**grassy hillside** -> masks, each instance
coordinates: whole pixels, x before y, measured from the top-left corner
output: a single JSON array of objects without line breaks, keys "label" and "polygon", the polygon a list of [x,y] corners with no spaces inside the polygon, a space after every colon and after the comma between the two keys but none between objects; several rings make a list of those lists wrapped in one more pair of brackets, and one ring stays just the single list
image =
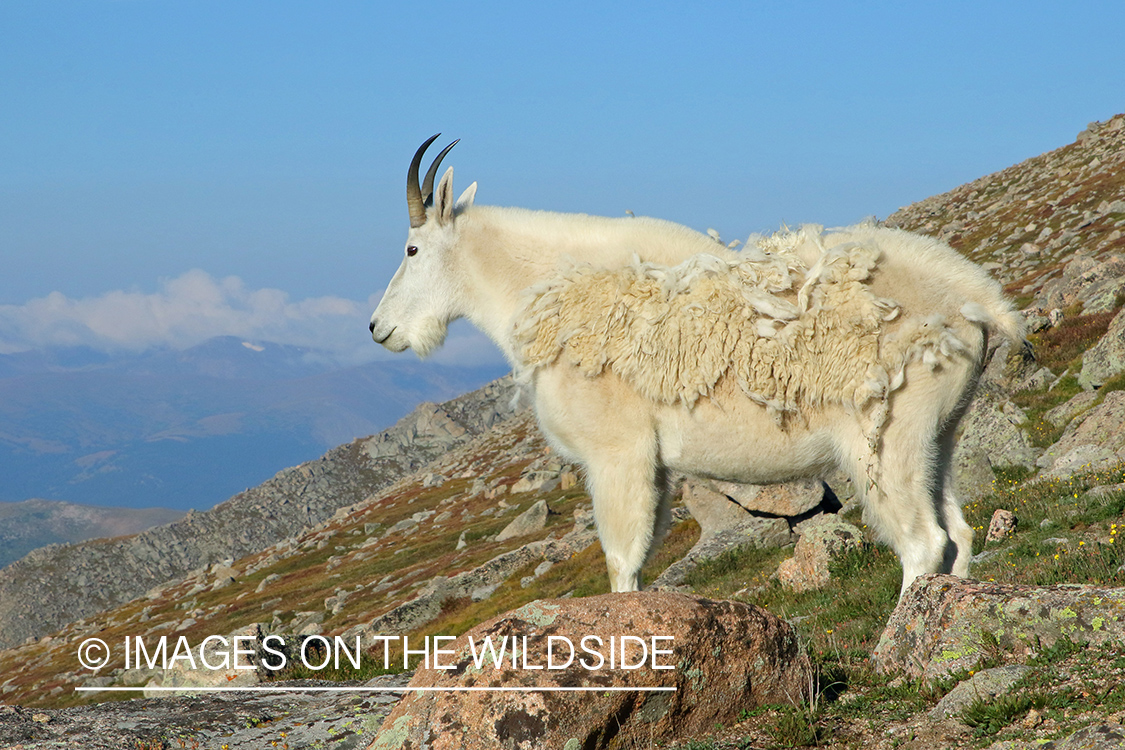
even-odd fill
[{"label": "grassy hillside", "polygon": [[[591,502],[581,485],[564,482],[545,490],[515,491],[538,471],[568,476],[570,468],[549,453],[530,416],[523,412],[394,484],[337,512],[333,518],[250,557],[208,567],[108,612],[72,624],[53,635],[0,653],[0,701],[52,708],[104,699],[73,691],[78,685],[145,684],[154,674],[124,671],[119,658],[93,677],[76,663],[76,645],[93,634],[113,644],[127,635],[186,635],[191,642],[248,627],[291,636],[354,633],[375,623],[403,623],[400,633],[457,635],[481,621],[535,599],[591,595],[609,590],[602,553],[596,542],[587,545]],[[928,719],[927,714],[967,673],[928,683],[876,674],[869,657],[898,598],[902,569],[891,551],[868,538],[865,545],[834,560],[827,588],[797,594],[782,586],[774,573],[792,549],[735,548],[693,569],[685,582],[694,593],[761,605],[793,624],[818,670],[814,701],[800,708],[769,707],[746,712],[738,723],[694,740],[684,748],[830,747],[1005,748],[1039,746],[1094,722],[1125,720],[1125,643],[1095,652],[1065,640],[1034,653],[1027,672],[1001,699],[973,701],[949,720]],[[1119,399],[1125,376],[1113,377],[1096,392],[1083,393],[1076,378],[1088,349],[1102,340],[1124,302],[1115,277],[1101,278],[1089,269],[1112,269],[1125,245],[1125,115],[1092,127],[1075,143],[898,212],[888,222],[942,236],[993,271],[1037,323],[1033,337],[1039,360],[999,356],[986,377],[991,397],[1005,402],[1007,417],[1039,452],[1075,433],[1083,416]],[[1124,586],[1125,556],[1117,537],[1125,531],[1125,464],[1104,461],[1062,478],[1029,466],[992,465],[992,483],[966,499],[965,517],[975,530],[973,576],[986,581],[1043,586],[1064,583]],[[681,508],[667,540],[644,574],[649,581],[694,546],[701,529]],[[497,534],[540,500],[552,511],[541,530],[502,542]],[[465,576],[534,548],[495,584],[457,588]],[[988,544],[985,533],[997,509],[1012,511],[1020,522],[1006,538]],[[373,671],[280,672],[275,678],[363,679]],[[1123,427],[1119,423],[1090,438],[1117,450]],[[849,508],[844,518],[865,529],[859,509]],[[433,605],[422,616],[404,606],[425,601]],[[1005,656],[996,648],[984,666],[1001,664]]]}]

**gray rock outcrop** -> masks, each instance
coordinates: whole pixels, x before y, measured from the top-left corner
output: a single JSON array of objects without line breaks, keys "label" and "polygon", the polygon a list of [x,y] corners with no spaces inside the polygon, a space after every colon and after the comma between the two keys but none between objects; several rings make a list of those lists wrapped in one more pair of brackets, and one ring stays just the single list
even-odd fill
[{"label": "gray rock outcrop", "polygon": [[772,485],[757,485],[715,481],[710,483],[715,490],[726,496],[746,510],[776,516],[797,517],[807,513],[821,504],[825,496],[825,484],[817,478]]},{"label": "gray rock outcrop", "polygon": [[977,700],[987,700],[1007,692],[1012,686],[1033,669],[1024,665],[1007,665],[977,672],[969,679],[961,682],[942,698],[929,714],[931,719],[940,720],[952,715],[960,714],[965,708]]},{"label": "gray rock outcrop", "polygon": [[550,512],[545,500],[539,500],[518,516],[497,534],[496,541],[505,541],[512,538],[532,533],[541,530],[545,527]]},{"label": "gray rock outcrop", "polygon": [[369,624],[355,627],[348,631],[349,636],[369,634],[381,635],[410,633],[439,617],[446,600],[469,597],[475,600],[485,598],[520,569],[537,560],[552,562],[565,560],[592,545],[597,539],[596,533],[577,523],[571,532],[559,539],[532,542],[500,555],[473,569],[448,577],[441,576],[432,580],[414,597],[378,617]]},{"label": "gray rock outcrop", "polygon": [[945,575],[926,575],[920,577],[909,587],[889,619],[872,656],[875,666],[883,673],[902,672],[913,678],[933,679],[976,667],[987,658],[1003,657],[1018,662],[1064,638],[1093,645],[1101,643],[1125,644],[1125,589],[1075,585],[1036,587],[985,582]]},{"label": "gray rock outcrop", "polygon": [[1121,429],[1125,422],[1125,390],[1107,393],[1102,403],[1077,417],[1069,424],[1059,441],[1049,448],[1039,460],[1039,466],[1046,469],[1050,477],[1066,477],[1078,473],[1106,468],[1125,460],[1125,430]]},{"label": "gray rock outcrop", "polygon": [[[197,696],[181,696],[104,702],[60,709],[27,708],[0,704],[0,748],[78,748],[89,750],[171,747],[260,749],[329,747],[356,748],[374,739],[383,719],[400,700],[400,689],[411,675],[385,675],[366,682],[371,692],[210,693]],[[274,683],[278,687],[340,687],[323,681],[303,681],[299,683]]]},{"label": "gray rock outcrop", "polygon": [[[1097,344],[1084,354],[1082,360],[1082,369],[1078,378],[1079,383],[1083,388],[1090,389],[1099,387],[1112,378],[1125,372],[1125,309],[1114,317],[1106,333]],[[1125,285],[1125,277],[1121,282]]]},{"label": "gray rock outcrop", "polygon": [[701,539],[707,539],[722,531],[732,528],[746,521],[750,517],[745,508],[726,495],[715,490],[711,483],[693,478],[689,478],[684,481],[681,497],[683,503],[701,528]]},{"label": "gray rock outcrop", "polygon": [[[962,432],[954,451],[955,489],[961,494],[971,497],[977,497],[991,489],[994,469],[1012,467],[1034,468],[1040,452],[1031,443],[1028,435],[1019,425],[1027,419],[1023,412],[1009,400],[995,397],[981,392],[973,402],[962,422]],[[978,469],[977,465],[983,465],[984,472]]]},{"label": "gray rock outcrop", "polygon": [[690,573],[702,564],[723,554],[747,547],[766,549],[781,547],[789,543],[791,534],[788,522],[783,518],[749,516],[738,525],[718,531],[699,540],[684,557],[673,563],[648,586],[653,590],[675,590],[682,586]]}]

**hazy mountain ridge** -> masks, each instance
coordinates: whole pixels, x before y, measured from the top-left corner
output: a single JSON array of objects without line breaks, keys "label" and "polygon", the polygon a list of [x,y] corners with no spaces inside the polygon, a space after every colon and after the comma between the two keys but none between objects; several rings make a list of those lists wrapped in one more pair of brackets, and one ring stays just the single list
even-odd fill
[{"label": "hazy mountain ridge", "polygon": [[315,458],[331,447],[387,427],[421,400],[441,401],[479,386],[503,373],[499,367],[463,368],[424,364],[413,359],[340,367],[315,351],[263,342],[245,342],[227,336],[184,351],[156,351],[141,355],[107,356],[84,350],[0,355],[0,462],[12,468],[0,488],[0,500],[19,501],[38,496],[92,504],[207,508],[246,487],[268,479],[278,467]]},{"label": "hazy mountain ridge", "polygon": [[177,520],[183,516],[183,512],[165,508],[119,508],[83,505],[40,499],[33,499],[15,503],[0,502],[0,568],[20,558],[37,548],[52,544],[71,543],[99,537],[115,537],[134,534],[149,528]]}]

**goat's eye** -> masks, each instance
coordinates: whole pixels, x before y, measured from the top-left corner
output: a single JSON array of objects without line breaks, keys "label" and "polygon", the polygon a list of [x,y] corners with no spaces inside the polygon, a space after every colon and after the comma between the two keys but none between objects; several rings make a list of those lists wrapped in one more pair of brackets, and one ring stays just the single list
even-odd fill
[{"label": "goat's eye", "polygon": [[411,245],[406,248],[406,254],[411,257],[415,256],[419,249],[415,246]]}]

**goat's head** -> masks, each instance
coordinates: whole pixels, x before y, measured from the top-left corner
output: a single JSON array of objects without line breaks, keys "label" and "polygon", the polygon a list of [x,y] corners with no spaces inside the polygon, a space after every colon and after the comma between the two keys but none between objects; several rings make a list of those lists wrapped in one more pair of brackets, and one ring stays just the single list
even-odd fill
[{"label": "goat's head", "polygon": [[397,353],[411,347],[421,356],[425,356],[440,346],[445,338],[448,324],[461,314],[458,308],[459,287],[454,274],[453,249],[457,241],[456,214],[472,204],[476,188],[475,182],[454,203],[452,182],[453,170],[449,167],[434,190],[434,180],[442,159],[458,141],[454,141],[436,157],[420,186],[419,169],[425,151],[440,134],[436,134],[421,145],[413,157],[407,176],[407,195],[410,224],[403,261],[390,282],[370,322],[370,330],[374,341]]}]

